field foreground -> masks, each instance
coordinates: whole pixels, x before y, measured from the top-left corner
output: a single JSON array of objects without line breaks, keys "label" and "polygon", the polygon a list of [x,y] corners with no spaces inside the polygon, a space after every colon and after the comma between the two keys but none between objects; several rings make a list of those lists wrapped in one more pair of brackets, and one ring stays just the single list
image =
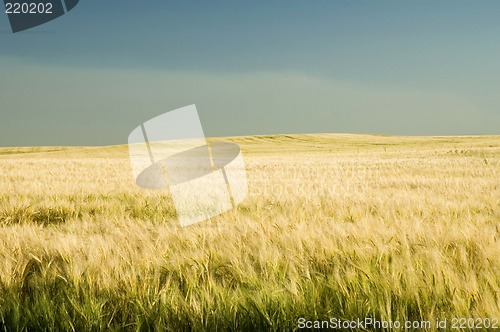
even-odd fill
[{"label": "field foreground", "polygon": [[[143,190],[135,185],[131,173],[126,146],[94,148],[61,147],[0,149],[0,328],[4,330],[145,330],[156,329],[173,331],[258,330],[291,330],[300,328],[299,320],[362,319],[369,317],[382,321],[433,322],[424,330],[435,330],[436,319],[447,319],[450,330],[453,318],[500,319],[500,136],[448,137],[397,137],[362,135],[325,135],[240,136],[223,140],[240,144],[245,160],[249,185],[249,197],[235,209],[211,220],[185,228],[179,227],[168,192]],[[383,330],[374,326],[365,326],[365,330]]]}]

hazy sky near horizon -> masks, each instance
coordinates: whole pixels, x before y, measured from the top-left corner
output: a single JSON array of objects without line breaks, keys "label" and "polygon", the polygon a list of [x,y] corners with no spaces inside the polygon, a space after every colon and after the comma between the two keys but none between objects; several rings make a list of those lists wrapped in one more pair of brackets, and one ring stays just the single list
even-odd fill
[{"label": "hazy sky near horizon", "polygon": [[283,133],[377,133],[403,135],[445,135],[500,134],[500,1],[429,1],[300,1],[294,0],[258,1],[136,1],[124,0],[94,1],[81,0],[79,5],[63,17],[28,31],[12,34],[5,14],[0,13],[0,146],[47,145],[105,145],[126,143],[129,133],[142,122],[165,112],[196,103],[206,136],[228,136]]}]

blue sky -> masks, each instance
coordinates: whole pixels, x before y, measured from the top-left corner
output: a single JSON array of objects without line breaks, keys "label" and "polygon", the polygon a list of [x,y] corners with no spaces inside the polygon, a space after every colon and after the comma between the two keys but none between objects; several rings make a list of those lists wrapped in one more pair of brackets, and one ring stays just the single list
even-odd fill
[{"label": "blue sky", "polygon": [[128,135],[138,124],[167,111],[196,103],[207,136],[289,133],[338,132],[424,135],[499,134],[500,116],[500,2],[496,1],[216,1],[84,1],[63,17],[29,31],[11,34],[6,15],[0,15],[0,146],[34,145],[101,145],[126,143]]}]

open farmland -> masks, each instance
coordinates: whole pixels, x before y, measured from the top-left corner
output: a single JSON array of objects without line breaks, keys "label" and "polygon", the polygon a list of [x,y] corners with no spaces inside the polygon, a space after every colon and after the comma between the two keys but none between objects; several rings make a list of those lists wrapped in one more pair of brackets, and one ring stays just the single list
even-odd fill
[{"label": "open farmland", "polygon": [[448,319],[448,330],[454,317],[500,319],[500,136],[442,137],[401,137],[362,135],[317,135],[240,136],[223,140],[240,144],[245,160],[250,194],[238,208],[205,222],[184,228],[178,227],[175,210],[167,192],[144,190],[136,186],[131,174],[126,146],[106,147],[0,148],[0,326],[5,330],[21,329],[76,330],[146,330],[151,329],[212,331],[219,330],[290,330],[298,328],[298,318],[313,320],[336,318],[346,320],[369,317],[389,321],[431,321],[433,331],[436,319]]}]

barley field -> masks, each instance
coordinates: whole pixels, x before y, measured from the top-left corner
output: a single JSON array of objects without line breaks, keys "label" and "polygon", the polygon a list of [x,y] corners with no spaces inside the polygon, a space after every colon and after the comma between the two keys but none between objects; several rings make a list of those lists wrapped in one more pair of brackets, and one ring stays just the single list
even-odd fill
[{"label": "barley field", "polygon": [[[0,148],[0,328],[5,331],[28,330],[84,331],[88,330],[243,331],[279,331],[300,329],[299,321],[352,320],[368,317],[382,321],[433,322],[421,330],[437,330],[434,321],[447,319],[450,331],[452,318],[500,319],[500,136],[440,137],[402,137],[366,135],[317,134],[240,137],[216,139],[240,144],[246,164],[249,195],[237,208],[204,222],[181,229],[168,192],[144,190],[136,186],[132,176],[126,146],[102,147],[58,147]],[[406,327],[365,326],[350,330],[417,330]]]}]

